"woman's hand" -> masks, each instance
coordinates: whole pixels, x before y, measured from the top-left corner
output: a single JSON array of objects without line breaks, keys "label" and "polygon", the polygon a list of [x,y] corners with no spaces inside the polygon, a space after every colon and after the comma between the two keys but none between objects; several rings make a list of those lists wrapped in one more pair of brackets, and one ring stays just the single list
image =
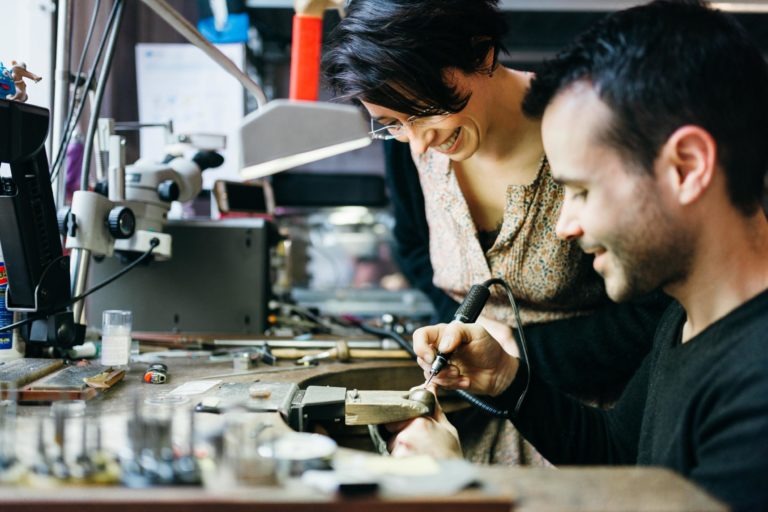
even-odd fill
[{"label": "woman's hand", "polygon": [[519,351],[514,333],[511,327],[503,323],[489,317],[481,315],[477,320],[477,323],[483,326],[490,335],[498,341],[506,352],[511,355],[519,358]]}]

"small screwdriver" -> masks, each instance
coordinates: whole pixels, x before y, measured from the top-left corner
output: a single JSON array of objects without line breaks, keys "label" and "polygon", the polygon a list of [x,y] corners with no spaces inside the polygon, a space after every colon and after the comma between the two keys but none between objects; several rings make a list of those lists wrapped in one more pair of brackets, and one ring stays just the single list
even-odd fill
[{"label": "small screwdriver", "polygon": [[[454,315],[453,321],[457,321],[463,323],[474,323],[478,318],[490,295],[490,291],[488,287],[483,284],[475,284],[470,289],[467,295],[459,307]],[[439,351],[437,351],[435,358],[431,366],[429,378],[425,382],[424,387],[428,386],[434,377],[444,369],[449,363],[450,355]]]}]

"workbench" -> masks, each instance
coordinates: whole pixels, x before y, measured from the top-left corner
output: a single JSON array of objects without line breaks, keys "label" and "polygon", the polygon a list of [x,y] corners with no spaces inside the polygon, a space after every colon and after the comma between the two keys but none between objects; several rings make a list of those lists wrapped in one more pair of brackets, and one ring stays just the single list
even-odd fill
[{"label": "workbench", "polygon": [[[53,512],[102,512],[106,509],[115,512],[157,510],[172,512],[193,510],[197,512],[273,511],[278,510],[291,511],[362,510],[371,511],[396,510],[400,512],[429,510],[452,511],[526,511],[549,510],[591,511],[612,510],[719,511],[728,509],[683,478],[665,469],[632,467],[567,467],[559,469],[523,467],[482,466],[476,468],[480,484],[450,496],[382,497],[371,495],[351,499],[320,493],[316,490],[294,484],[286,486],[259,486],[231,489],[185,488],[180,487],[137,489],[118,487],[64,487],[47,489],[0,486],[0,510],[7,512],[42,510]],[[343,386],[349,389],[406,389],[422,380],[421,371],[410,361],[372,361],[344,363],[325,361],[316,367],[258,366],[251,374],[220,378],[228,382],[293,382],[303,389],[309,385]],[[123,381],[92,401],[101,411],[104,426],[128,416],[136,394],[144,398],[169,391],[185,382],[234,372],[231,362],[214,362],[193,358],[168,359],[170,379],[165,385],[142,384],[141,377],[147,365],[134,363]],[[36,422],[44,406],[25,405],[20,407],[17,444],[21,460],[34,450]],[[276,431],[285,432],[290,430],[279,413],[251,413],[272,424]],[[120,428],[105,427],[105,446],[119,447],[124,441]],[[345,446],[345,440],[338,440],[340,447]]]}]

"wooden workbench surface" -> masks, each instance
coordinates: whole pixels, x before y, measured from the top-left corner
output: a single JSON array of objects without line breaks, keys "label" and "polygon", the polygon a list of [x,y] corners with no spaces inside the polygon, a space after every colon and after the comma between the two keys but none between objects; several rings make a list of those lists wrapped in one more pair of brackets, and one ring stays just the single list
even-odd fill
[{"label": "wooden workbench surface", "polygon": [[[107,506],[110,512],[146,511],[161,505],[163,512],[297,511],[358,510],[372,511],[395,510],[402,512],[430,510],[451,511],[551,510],[570,511],[694,511],[718,511],[727,509],[690,483],[672,472],[658,468],[615,467],[565,468],[558,469],[515,467],[485,466],[477,468],[481,486],[442,498],[361,498],[346,500],[295,485],[287,487],[255,487],[244,489],[159,488],[135,490],[118,487],[35,489],[0,486],[0,510],[7,512],[42,510],[54,512],[103,512]],[[147,364],[133,364],[125,380],[96,400],[104,418],[124,418],[130,411],[136,391],[144,398],[167,392],[185,382],[213,375],[225,382],[293,382],[304,388],[308,385],[328,385],[362,389],[406,389],[420,382],[421,371],[408,361],[376,361],[341,363],[322,362],[320,366],[307,368],[259,366],[250,375],[222,376],[234,373],[231,362],[209,362],[202,358],[189,357],[163,361],[169,366],[170,380],[166,385],[143,384],[140,379]],[[44,409],[39,406],[20,407],[18,446],[23,455],[25,445],[35,445],[34,422]],[[289,430],[277,413],[262,414],[279,429]]]}]

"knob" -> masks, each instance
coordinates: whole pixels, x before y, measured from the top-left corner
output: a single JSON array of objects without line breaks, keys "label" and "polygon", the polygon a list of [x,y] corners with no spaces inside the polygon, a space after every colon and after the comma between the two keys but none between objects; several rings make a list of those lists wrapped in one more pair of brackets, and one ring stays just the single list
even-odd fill
[{"label": "knob", "polygon": [[157,185],[157,191],[160,199],[164,201],[169,202],[177,200],[180,194],[180,190],[178,185],[175,181],[171,180],[166,180]]},{"label": "knob", "polygon": [[130,238],[135,233],[136,223],[135,215],[129,207],[119,206],[111,209],[107,218],[107,226],[110,233],[115,239],[125,239]]},{"label": "knob", "polygon": [[69,207],[65,207],[57,209],[57,221],[59,233],[63,236],[68,236],[72,237],[76,235],[77,228],[75,216]]}]

